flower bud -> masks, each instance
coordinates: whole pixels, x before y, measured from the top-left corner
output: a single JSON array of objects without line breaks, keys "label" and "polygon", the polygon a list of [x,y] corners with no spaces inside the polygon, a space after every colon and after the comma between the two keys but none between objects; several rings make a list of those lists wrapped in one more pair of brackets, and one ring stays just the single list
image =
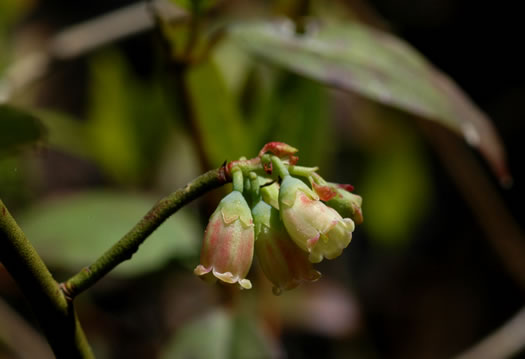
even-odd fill
[{"label": "flower bud", "polygon": [[315,281],[320,278],[320,273],[314,269],[308,258],[308,254],[299,248],[290,238],[279,218],[279,211],[261,200],[252,210],[254,220],[256,240],[255,243],[255,252],[259,263],[263,271],[267,277],[274,285],[273,290],[274,294],[278,295],[284,290],[290,290],[307,281]]},{"label": "flower bud", "polygon": [[206,279],[215,281],[217,278],[226,283],[238,283],[241,288],[248,289],[252,287],[251,282],[245,278],[248,273],[252,263],[254,247],[254,229],[253,220],[249,206],[240,192],[233,191],[221,200],[218,207],[210,218],[204,237],[203,246],[201,252],[200,264],[195,268],[194,273]]},{"label": "flower bud", "polygon": [[279,199],[281,214],[285,227],[293,241],[302,249],[309,253],[309,260],[314,263],[321,262],[323,258],[332,259],[340,255],[343,249],[347,247],[352,238],[352,231],[356,228],[351,218],[342,218],[338,212],[322,203],[317,195],[303,182],[290,176],[286,176],[281,184]]},{"label": "flower bud", "polygon": [[326,202],[326,204],[334,209],[342,216],[351,218],[357,226],[363,222],[363,216],[361,207],[362,205],[362,197],[358,195],[352,193],[342,188],[336,188],[337,194],[333,198]]},{"label": "flower bud", "polygon": [[268,152],[269,152],[279,157],[282,157],[291,156],[297,152],[299,150],[285,143],[281,142],[271,142],[264,145],[264,146],[259,153],[259,156],[261,156]]}]

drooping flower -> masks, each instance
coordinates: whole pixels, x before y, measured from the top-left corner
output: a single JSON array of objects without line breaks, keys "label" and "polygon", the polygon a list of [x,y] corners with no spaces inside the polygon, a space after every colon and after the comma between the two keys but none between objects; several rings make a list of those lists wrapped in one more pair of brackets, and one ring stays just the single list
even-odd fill
[{"label": "drooping flower", "polygon": [[273,290],[274,294],[278,295],[283,291],[295,288],[303,282],[315,281],[321,277],[320,273],[314,269],[308,258],[308,253],[299,248],[291,239],[280,219],[279,215],[279,211],[261,200],[252,210],[254,220],[256,237],[255,246],[255,251],[258,262],[266,276],[274,285]]},{"label": "drooping flower", "polygon": [[217,279],[227,283],[238,283],[241,288],[248,289],[252,287],[251,281],[245,278],[248,273],[252,263],[254,248],[254,229],[253,220],[250,209],[242,194],[238,191],[233,191],[222,199],[217,208],[210,218],[204,237],[203,246],[201,252],[200,264],[193,270],[195,274],[213,282]]},{"label": "drooping flower", "polygon": [[355,227],[354,222],[349,218],[343,218],[337,211],[321,202],[315,192],[310,189],[303,181],[287,175],[282,181],[279,196],[280,211],[285,227],[293,241],[302,249],[309,253],[309,260],[314,263],[321,262],[323,258],[332,259],[340,255],[343,249],[347,247],[352,238],[352,233]]}]

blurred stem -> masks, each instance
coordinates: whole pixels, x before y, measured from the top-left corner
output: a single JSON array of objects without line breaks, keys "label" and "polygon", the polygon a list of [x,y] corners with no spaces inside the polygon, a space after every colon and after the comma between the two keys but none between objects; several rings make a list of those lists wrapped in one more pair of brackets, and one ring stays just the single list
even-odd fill
[{"label": "blurred stem", "polygon": [[197,42],[199,36],[200,26],[200,0],[191,1],[192,9],[192,15],[189,21],[190,21],[189,25],[190,29],[188,41],[184,50],[185,57],[187,62],[191,62],[192,58],[192,52]]},{"label": "blurred stem", "polygon": [[420,128],[435,149],[443,165],[448,171],[463,196],[477,218],[479,224],[484,231],[488,240],[499,256],[503,264],[509,273],[519,285],[521,289],[525,289],[525,239],[523,232],[510,213],[496,190],[495,185],[490,182],[486,174],[474,156],[469,151],[463,142],[447,130],[426,121],[418,121]]},{"label": "blurred stem", "polygon": [[198,177],[184,187],[163,198],[121,239],[109,249],[98,259],[92,264],[85,268],[68,280],[64,282],[62,286],[67,295],[72,298],[90,287],[108,273],[119,264],[126,260],[130,259],[147,237],[166,220],[166,219],[188,203],[209,191],[232,181],[232,176],[228,165],[209,171]]},{"label": "blurred stem", "polygon": [[72,302],[68,301],[46,266],[0,199],[0,260],[19,286],[22,292],[31,306],[57,358],[94,358],[79,322]]},{"label": "blurred stem", "polygon": [[525,308],[522,308],[518,313],[502,326],[483,340],[459,355],[454,359],[484,359],[505,358],[509,358],[513,357],[523,350],[525,346]]},{"label": "blurred stem", "polygon": [[4,301],[0,297],[0,316],[3,328],[9,328],[8,332],[0,330],[0,343],[6,343],[10,350],[15,354],[17,358],[24,359],[32,359],[36,358],[43,359],[53,359],[54,356],[45,339],[19,314],[14,310]]},{"label": "blurred stem", "polygon": [[4,77],[8,80],[0,84],[0,103],[13,101],[18,94],[23,94],[25,89],[46,76],[51,72],[58,70],[61,66],[52,66],[62,61],[66,61],[82,56],[108,44],[113,43],[131,35],[149,30],[155,25],[151,13],[160,14],[165,21],[181,21],[189,17],[188,13],[173,3],[166,0],[152,0],[148,2],[138,2],[69,27],[57,33],[48,40],[42,50],[36,50],[18,60],[7,68]]}]

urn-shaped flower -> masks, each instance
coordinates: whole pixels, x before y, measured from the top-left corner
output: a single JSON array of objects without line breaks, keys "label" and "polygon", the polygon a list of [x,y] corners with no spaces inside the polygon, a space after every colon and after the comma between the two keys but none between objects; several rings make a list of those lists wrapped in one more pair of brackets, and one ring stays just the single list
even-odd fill
[{"label": "urn-shaped flower", "polygon": [[238,283],[242,289],[251,289],[251,281],[245,278],[248,273],[252,263],[254,248],[254,229],[253,220],[249,206],[241,193],[237,191],[233,191],[221,200],[218,207],[210,218],[204,237],[201,253],[200,263],[193,272],[207,280],[220,280],[227,283]]},{"label": "urn-shaped flower", "polygon": [[280,219],[279,215],[279,211],[261,200],[252,210],[254,220],[256,237],[255,246],[255,251],[258,262],[266,276],[274,285],[273,290],[274,294],[278,295],[283,291],[295,288],[303,282],[314,281],[320,278],[320,273],[314,269],[308,258],[308,253],[299,248],[291,239]]},{"label": "urn-shaped flower", "polygon": [[279,196],[280,211],[286,229],[295,243],[302,249],[309,253],[309,260],[314,263],[321,262],[323,258],[332,259],[340,255],[350,242],[355,225],[351,218],[342,218],[338,212],[322,203],[317,195],[302,181],[287,175],[282,181]]}]

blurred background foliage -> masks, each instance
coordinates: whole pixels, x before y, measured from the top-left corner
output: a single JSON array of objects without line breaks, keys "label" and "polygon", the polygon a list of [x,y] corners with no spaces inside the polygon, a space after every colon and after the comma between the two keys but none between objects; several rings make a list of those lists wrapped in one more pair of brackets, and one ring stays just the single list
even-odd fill
[{"label": "blurred background foliage", "polygon": [[[518,229],[525,222],[520,151],[525,81],[522,56],[515,51],[521,41],[519,12],[510,3],[486,4],[447,0],[410,1],[386,0],[278,0],[170,1],[178,10],[170,17],[153,5],[125,0],[80,2],[25,0],[0,0],[0,195],[57,278],[63,280],[91,262],[120,237],[160,198],[204,171],[243,156],[253,157],[266,141],[284,141],[299,149],[300,164],[320,167],[320,174],[335,182],[352,183],[363,199],[364,224],[355,231],[353,242],[340,258],[319,265],[324,277],[318,282],[275,298],[256,265],[250,274],[255,289],[240,293],[228,287],[208,285],[192,275],[207,219],[226,189],[216,190],[175,214],[146,241],[135,256],[78,299],[77,309],[97,358],[441,358],[456,355],[483,338],[509,319],[523,304],[523,273],[512,264],[525,258],[521,246],[499,247],[506,239],[508,224]],[[9,274],[0,266],[0,358],[49,358],[49,351],[34,330],[37,326]],[[76,25],[113,12],[134,8],[111,27],[91,28],[93,38],[108,38],[101,46],[78,53],[55,40]],[[506,181],[505,162],[497,136],[504,142],[515,186],[503,191],[498,181]],[[465,94],[436,68],[448,73],[490,118],[490,123]],[[113,39],[110,29],[127,29],[129,36]],[[490,203],[502,203],[504,211],[491,211]],[[461,135],[480,149],[479,153],[462,142]]]}]

